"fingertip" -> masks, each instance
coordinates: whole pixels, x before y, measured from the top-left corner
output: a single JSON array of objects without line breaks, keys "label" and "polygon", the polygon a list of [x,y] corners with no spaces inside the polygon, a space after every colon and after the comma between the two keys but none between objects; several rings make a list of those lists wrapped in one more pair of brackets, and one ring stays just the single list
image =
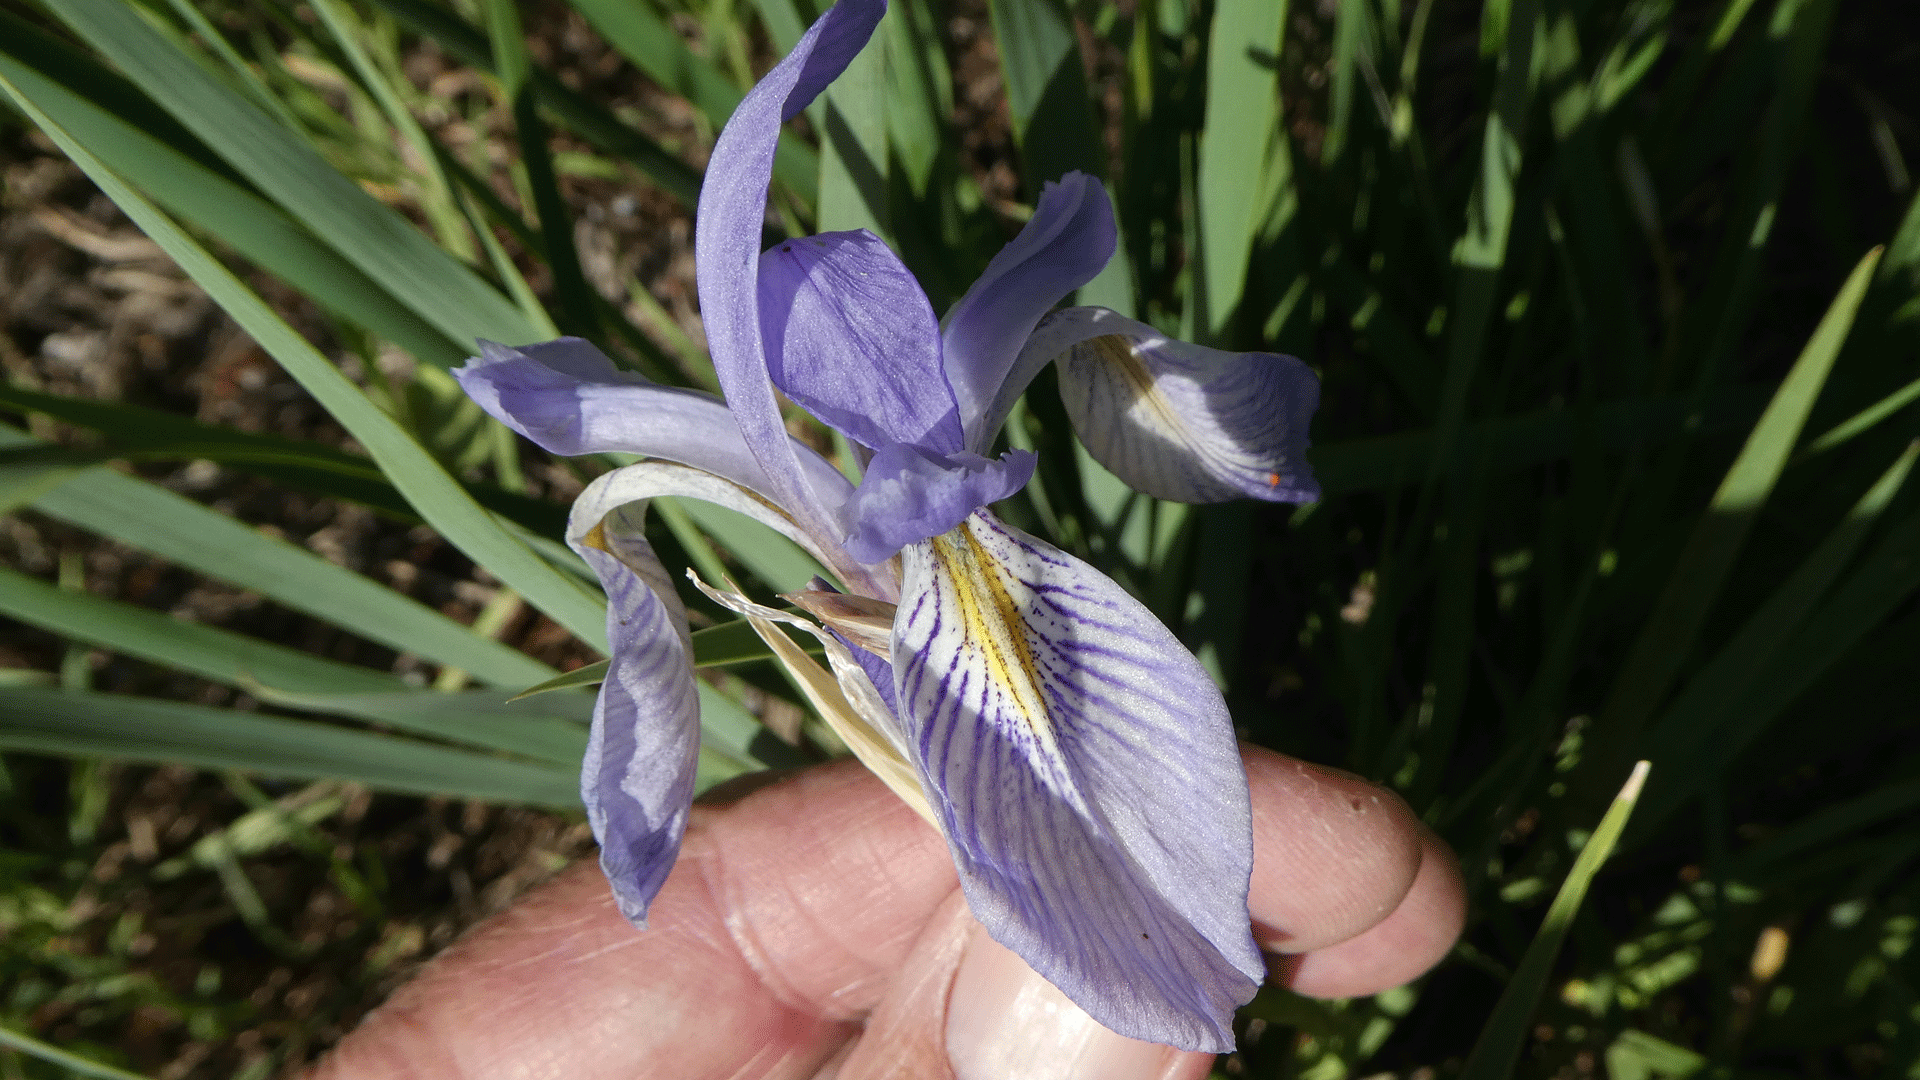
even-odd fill
[{"label": "fingertip", "polygon": [[1254,858],[1249,904],[1256,940],[1263,948],[1291,953],[1309,953],[1359,935],[1389,916],[1411,889],[1422,862],[1422,827],[1399,795],[1353,775],[1289,758],[1255,747],[1244,747],[1253,810]]},{"label": "fingertip", "polygon": [[1321,949],[1283,958],[1272,976],[1302,995],[1328,998],[1351,997],[1374,994],[1407,983],[1428,971],[1445,957],[1463,930],[1466,908],[1464,885],[1456,857],[1438,837],[1423,828],[1420,832],[1421,861],[1415,879],[1403,899],[1384,920],[1356,936]]}]

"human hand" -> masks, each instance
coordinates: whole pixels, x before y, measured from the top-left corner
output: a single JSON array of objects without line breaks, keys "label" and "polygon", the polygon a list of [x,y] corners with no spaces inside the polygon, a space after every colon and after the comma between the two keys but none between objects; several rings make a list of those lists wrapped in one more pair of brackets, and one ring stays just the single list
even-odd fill
[{"label": "human hand", "polygon": [[[1214,1057],[1124,1038],[1100,1026],[985,933],[966,908],[943,838],[856,763],[840,762],[786,775],[725,802],[695,805],[678,861],[640,933],[623,920],[596,865],[580,863],[457,943],[343,1041],[309,1080],[485,1080],[562,1076],[574,1080],[805,1078],[927,1080],[1164,1080],[1205,1077]],[[1369,994],[1409,981],[1440,960],[1461,930],[1465,903],[1454,857],[1391,793],[1356,779],[1248,746],[1244,751],[1252,795],[1255,853],[1250,901],[1256,941],[1274,956],[1270,978],[1306,995],[1339,997]]]}]

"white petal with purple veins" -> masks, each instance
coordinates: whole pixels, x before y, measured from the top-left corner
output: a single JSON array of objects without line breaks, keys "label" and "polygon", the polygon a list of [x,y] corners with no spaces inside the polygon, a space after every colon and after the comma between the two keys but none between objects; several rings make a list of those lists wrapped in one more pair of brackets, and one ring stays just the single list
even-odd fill
[{"label": "white petal with purple veins", "polygon": [[623,915],[639,927],[645,927],[647,910],[677,857],[694,785],[700,734],[698,697],[684,607],[642,533],[641,507],[620,507],[585,524],[575,517],[579,530],[569,541],[596,573],[606,591],[611,662],[597,700],[581,774],[582,794],[590,825],[601,846],[601,864]]},{"label": "white petal with purple veins", "polygon": [[664,495],[696,498],[747,515],[788,537],[850,587],[875,596],[897,596],[897,585],[891,564],[862,565],[853,562],[842,549],[801,528],[792,517],[755,492],[729,480],[675,462],[647,461],[619,468],[594,480],[577,499],[571,517],[575,528],[583,530],[616,507]]},{"label": "white petal with purple veins", "polygon": [[1121,1034],[1191,1049],[1229,1051],[1233,1008],[1250,998],[1265,970],[1251,938],[1246,900],[1252,853],[1249,797],[1229,716],[1217,689],[1191,654],[1145,608],[1093,568],[980,512],[949,533],[904,548],[902,593],[893,642],[896,694],[914,758],[949,841],[970,906],[988,930],[1095,1018]]},{"label": "white petal with purple veins", "polygon": [[1051,315],[1031,336],[1018,366],[1023,369],[1058,358],[1061,396],[1078,435],[1093,456],[1129,486],[1162,499],[1208,504],[1243,497],[1303,503],[1319,498],[1319,488],[1305,459],[1309,422],[1318,402],[1319,384],[1311,370],[1297,358],[1271,353],[1230,353],[1169,339],[1152,328],[1101,308],[1073,308]]}]

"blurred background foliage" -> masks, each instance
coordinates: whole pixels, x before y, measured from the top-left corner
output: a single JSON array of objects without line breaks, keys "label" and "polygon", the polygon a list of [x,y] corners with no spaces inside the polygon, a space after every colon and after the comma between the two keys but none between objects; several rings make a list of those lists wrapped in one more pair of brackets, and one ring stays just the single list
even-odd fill
[{"label": "blurred background foliage", "polygon": [[[1920,830],[1920,482],[1920,212],[1906,155],[1920,138],[1920,11],[1901,0],[1131,0],[896,0],[873,49],[786,134],[768,236],[864,225],[892,241],[943,309],[1026,217],[1040,184],[1076,167],[1104,175],[1119,209],[1123,251],[1081,295],[1195,341],[1301,355],[1324,379],[1311,457],[1327,493],[1316,506],[1173,506],[1127,492],[1076,447],[1047,378],[1022,403],[1007,438],[1042,453],[1037,481],[1003,512],[1112,573],[1174,626],[1221,680],[1245,738],[1389,783],[1460,852],[1473,897],[1469,930],[1450,961],[1414,986],[1362,1001],[1317,1003],[1269,988],[1249,1007],[1222,1076],[1920,1076]],[[691,286],[690,208],[713,135],[750,84],[816,15],[808,0],[3,0],[0,33],[5,218],[0,218],[0,546],[0,1041],[0,1076],[285,1075],[322,1050],[425,955],[588,847],[572,795],[602,617],[588,574],[558,542],[566,501],[611,461],[551,462],[478,413],[444,374],[482,337],[518,343],[576,332],[657,381],[713,389]],[[703,783],[837,751],[751,637],[689,590],[705,681]],[[791,544],[724,511],[660,500],[651,531],[664,560],[778,592],[812,573]],[[1637,804],[1601,817],[1637,759],[1653,763]],[[835,454],[830,435],[796,414],[795,429]]]}]

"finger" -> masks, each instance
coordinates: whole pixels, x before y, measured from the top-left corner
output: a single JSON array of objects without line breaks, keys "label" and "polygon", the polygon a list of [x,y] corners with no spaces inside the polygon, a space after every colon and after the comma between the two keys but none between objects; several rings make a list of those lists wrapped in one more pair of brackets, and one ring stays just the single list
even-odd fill
[{"label": "finger", "polygon": [[1405,897],[1387,918],[1354,938],[1288,960],[1281,981],[1300,993],[1318,997],[1350,997],[1374,994],[1413,980],[1443,959],[1464,927],[1465,891],[1455,856],[1435,835],[1422,830],[1422,860],[1416,878]]},{"label": "finger", "polygon": [[992,940],[969,912],[958,889],[929,922],[901,969],[901,981],[893,985],[834,1074],[835,1080],[999,1080],[1015,1076],[1031,1080],[1198,1080],[1209,1073],[1215,1057],[1123,1037],[1100,1025],[1010,951]]},{"label": "finger", "polygon": [[1289,953],[1308,953],[1359,935],[1391,914],[1412,886],[1421,863],[1421,825],[1397,794],[1353,776],[1250,746],[1243,748],[1253,805],[1255,854],[1249,902],[1257,941],[1264,949]]},{"label": "finger", "polygon": [[955,889],[954,871],[938,836],[860,767],[851,763],[807,770],[747,796],[726,809],[695,808],[679,862],[654,903],[648,932],[636,932],[619,915],[597,866],[578,866],[464,939],[374,1014],[325,1061],[316,1078],[473,1080],[538,1073],[583,1078],[808,1076],[857,1030],[839,1019],[864,1013],[878,993],[876,973],[899,963],[930,913]]},{"label": "finger", "polygon": [[[990,940],[956,897],[934,918],[905,962],[911,986],[883,997],[857,1044],[841,1064],[835,1080],[938,1080],[1012,1076],[1065,1080],[1180,1080],[1208,1075],[1214,1057],[1125,1038],[1099,1025],[1013,954]],[[1420,877],[1423,829],[1398,797],[1346,774],[1314,767],[1251,746],[1244,749],[1254,812],[1255,861],[1250,904],[1264,942],[1319,949],[1365,935],[1402,906]]]}]

